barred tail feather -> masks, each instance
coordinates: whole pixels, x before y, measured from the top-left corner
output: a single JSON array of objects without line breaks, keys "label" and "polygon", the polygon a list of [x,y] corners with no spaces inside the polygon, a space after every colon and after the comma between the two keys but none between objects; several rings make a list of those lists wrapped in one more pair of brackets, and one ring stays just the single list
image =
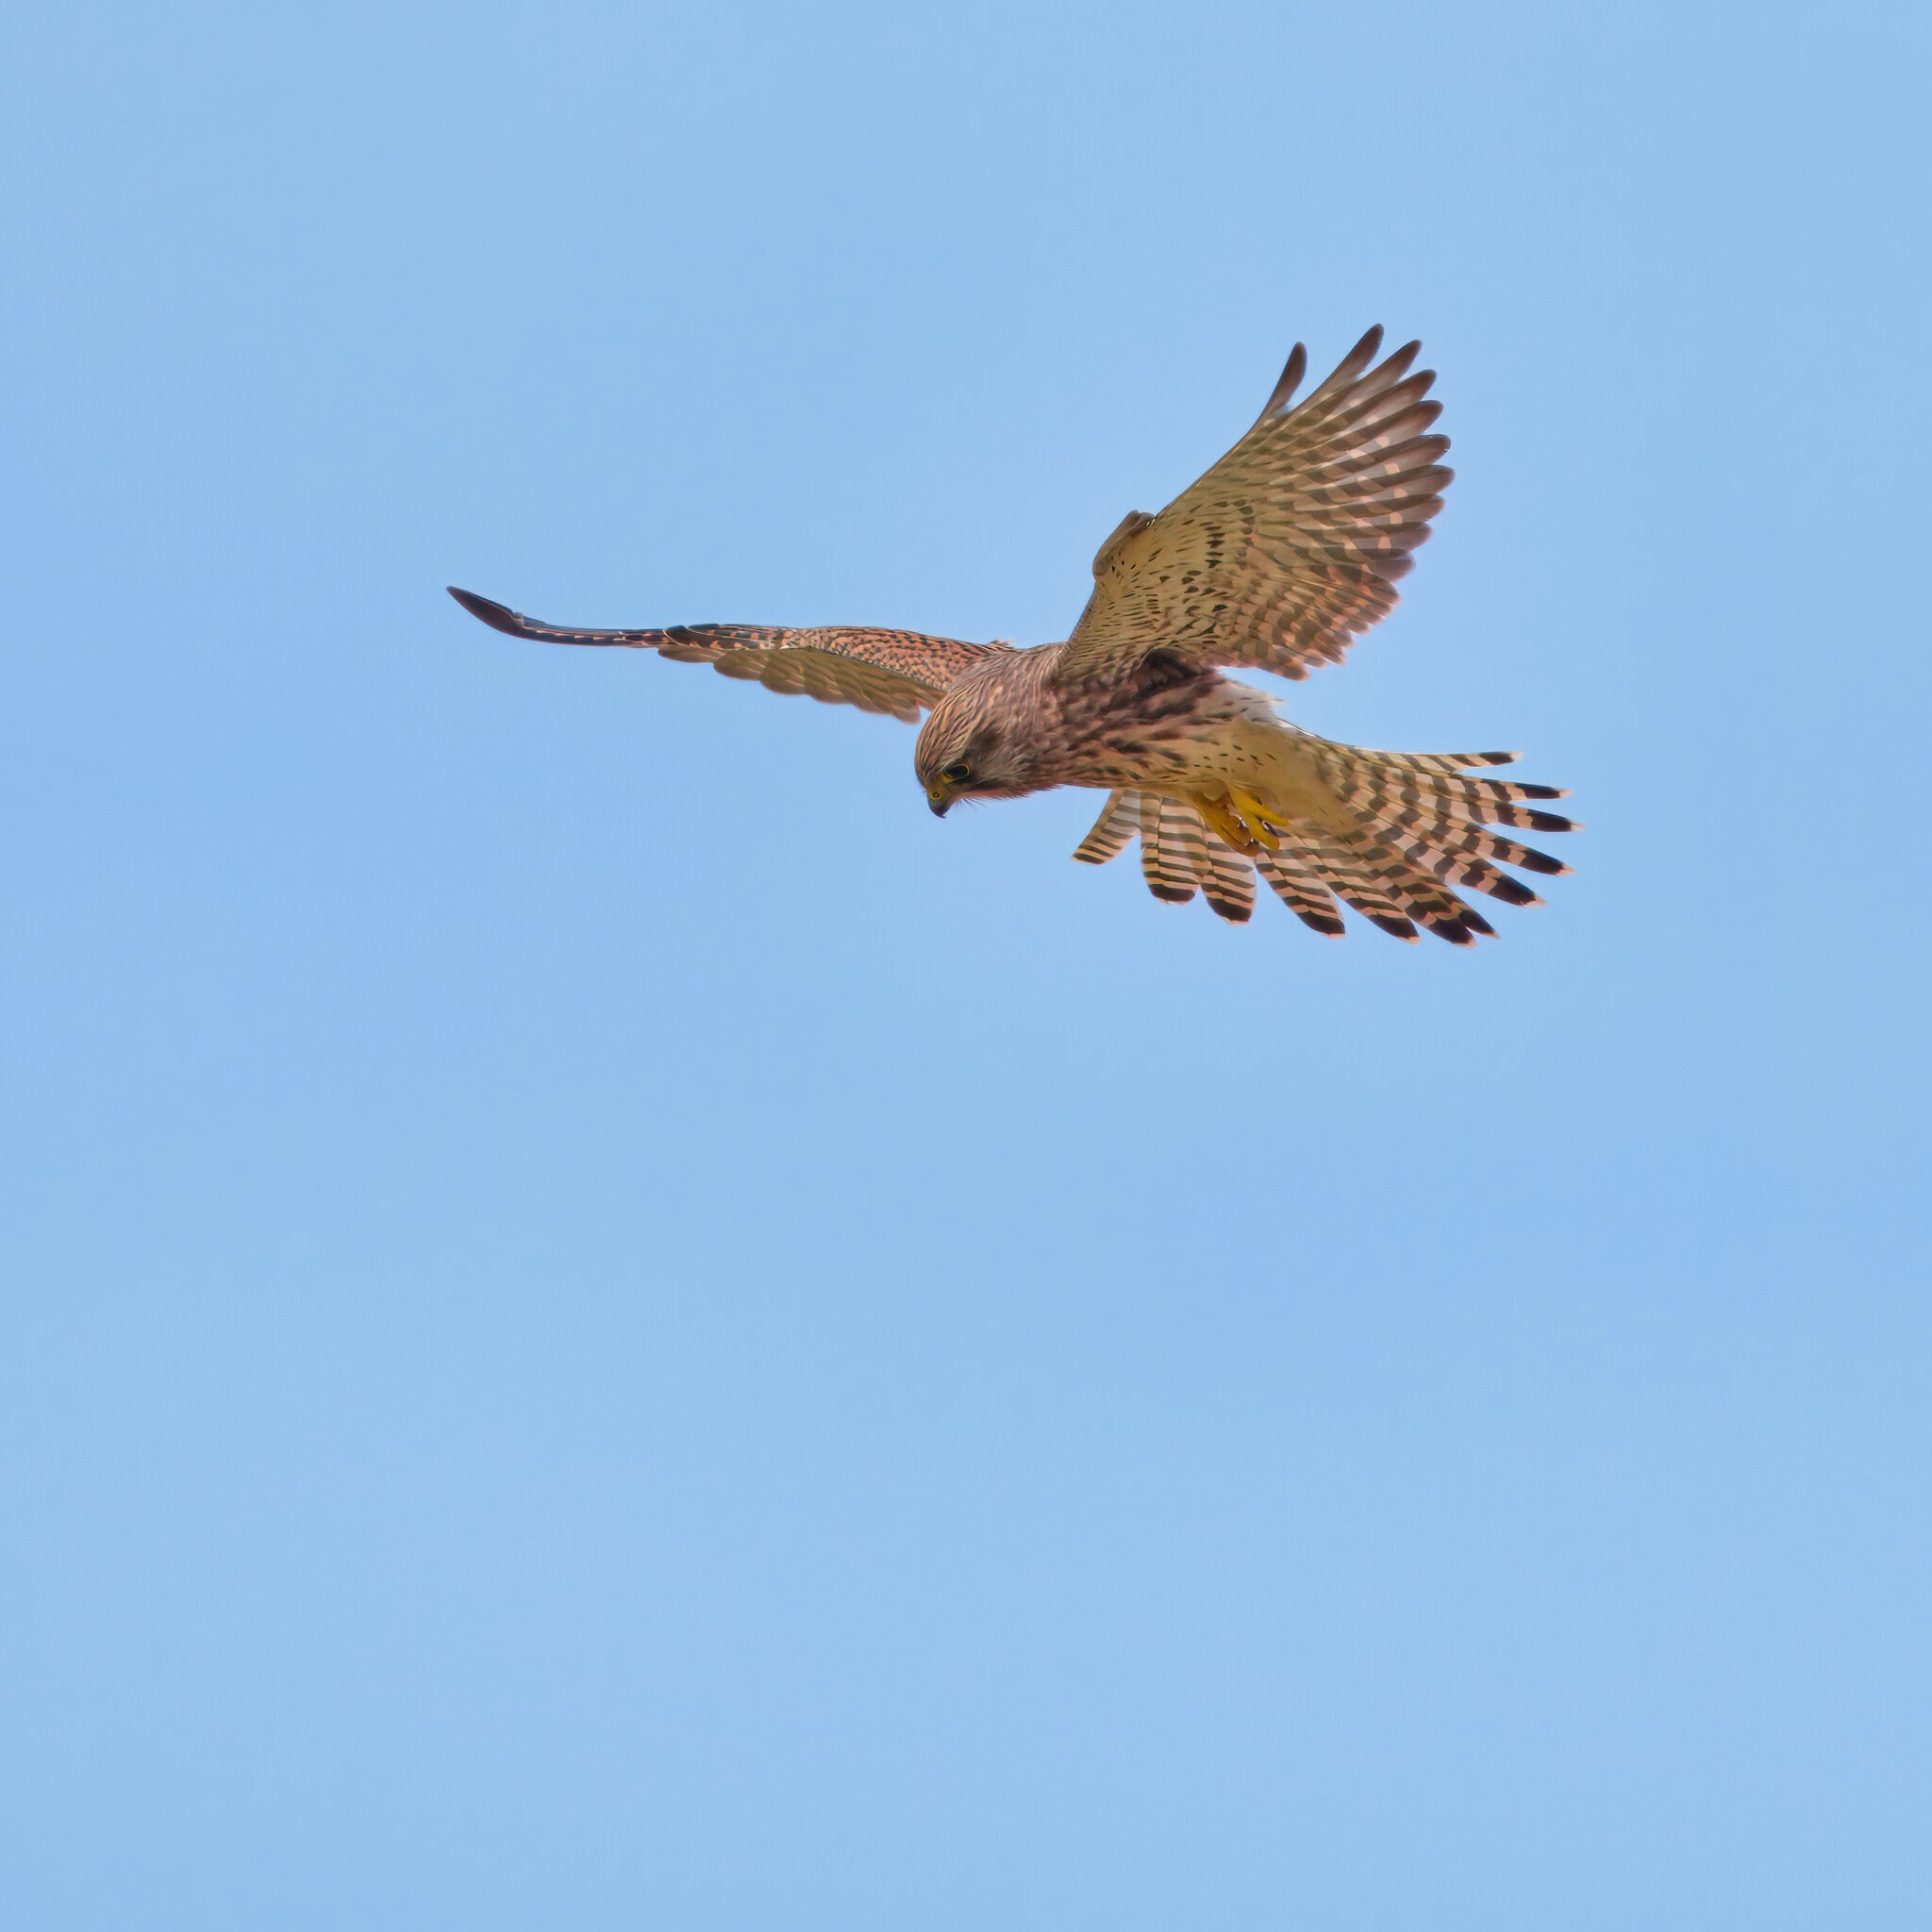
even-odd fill
[{"label": "barred tail feather", "polygon": [[1389,935],[1410,943],[1418,941],[1417,927],[1384,889],[1374,871],[1340,841],[1312,831],[1293,838],[1295,855],[1304,859],[1330,891]]},{"label": "barred tail feather", "polygon": [[1257,870],[1297,918],[1313,930],[1327,937],[1343,938],[1346,929],[1336,898],[1321,876],[1289,847],[1271,853],[1262,853],[1255,861]]},{"label": "barred tail feather", "polygon": [[1256,868],[1248,857],[1237,852],[1210,833],[1203,822],[1202,832],[1208,872],[1202,879],[1203,894],[1213,912],[1229,923],[1245,923],[1251,917],[1255,901]]},{"label": "barred tail feather", "polygon": [[1191,887],[1206,885],[1211,875],[1208,868],[1207,829],[1199,815],[1189,807],[1169,797],[1159,800],[1159,836],[1163,852],[1170,856],[1173,866],[1187,876]]},{"label": "barred tail feather", "polygon": [[1341,843],[1411,921],[1455,944],[1494,929],[1450,888],[1467,889],[1514,906],[1541,903],[1535,891],[1498,867],[1510,864],[1534,873],[1557,875],[1570,870],[1561,860],[1489,830],[1496,824],[1555,832],[1577,829],[1574,820],[1525,807],[1518,801],[1563,796],[1557,788],[1468,776],[1464,767],[1510,761],[1512,754],[1425,756],[1376,752],[1310,738],[1319,774],[1358,823]]},{"label": "barred tail feather", "polygon": [[1196,888],[1193,867],[1182,850],[1177,838],[1171,837],[1166,809],[1169,803],[1158,794],[1144,791],[1141,796],[1141,831],[1142,873],[1151,893],[1167,903],[1185,904],[1193,897]]},{"label": "barred tail feather", "polygon": [[1575,829],[1573,821],[1522,803],[1564,795],[1556,788],[1472,776],[1468,768],[1510,762],[1514,754],[1418,755],[1368,751],[1302,735],[1314,747],[1316,769],[1353,823],[1341,825],[1282,815],[1275,849],[1230,846],[1191,804],[1166,795],[1124,789],[1113,791],[1074,856],[1086,863],[1105,863],[1139,834],[1142,873],[1155,897],[1184,904],[1199,891],[1219,917],[1240,924],[1253,915],[1256,872],[1299,920],[1324,936],[1342,936],[1344,904],[1391,936],[1413,943],[1424,930],[1460,947],[1496,929],[1458,893],[1465,891],[1518,907],[1541,903],[1537,893],[1503,867],[1551,875],[1570,870],[1560,860],[1491,829],[1495,825],[1549,832]]},{"label": "barred tail feather", "polygon": [[1102,865],[1116,857],[1138,832],[1140,825],[1140,792],[1117,790],[1110,793],[1097,820],[1072,856],[1077,861]]},{"label": "barred tail feather", "polygon": [[1193,808],[1163,795],[1123,790],[1111,792],[1097,820],[1073,855],[1078,861],[1098,864],[1113,859],[1136,833],[1141,837],[1142,868],[1151,892],[1167,903],[1185,904],[1199,890],[1213,911],[1233,924],[1250,919],[1255,897],[1254,868],[1249,858],[1218,841]]},{"label": "barred tail feather", "polygon": [[[1511,752],[1490,752],[1464,754],[1434,755],[1372,752],[1332,741],[1316,740],[1316,741],[1346,755],[1372,758],[1388,768],[1411,772],[1451,774],[1459,774],[1468,767],[1506,765],[1516,762],[1521,754]],[[1314,734],[1303,734],[1312,739]]]}]

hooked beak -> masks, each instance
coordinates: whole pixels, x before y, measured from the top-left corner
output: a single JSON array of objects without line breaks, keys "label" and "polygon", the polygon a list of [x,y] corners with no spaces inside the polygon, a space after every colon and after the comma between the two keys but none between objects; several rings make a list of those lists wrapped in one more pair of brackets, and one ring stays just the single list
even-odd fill
[{"label": "hooked beak", "polygon": [[927,791],[929,808],[935,816],[942,818],[953,802],[955,795],[951,788],[942,781],[937,781]]}]

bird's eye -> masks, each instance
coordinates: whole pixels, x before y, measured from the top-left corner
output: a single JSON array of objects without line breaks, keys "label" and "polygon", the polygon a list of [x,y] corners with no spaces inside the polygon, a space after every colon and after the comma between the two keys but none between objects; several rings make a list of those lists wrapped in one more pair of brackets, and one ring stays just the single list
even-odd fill
[{"label": "bird's eye", "polygon": [[964,762],[957,762],[942,769],[941,775],[949,782],[957,785],[966,783],[971,779],[972,772],[970,765]]}]

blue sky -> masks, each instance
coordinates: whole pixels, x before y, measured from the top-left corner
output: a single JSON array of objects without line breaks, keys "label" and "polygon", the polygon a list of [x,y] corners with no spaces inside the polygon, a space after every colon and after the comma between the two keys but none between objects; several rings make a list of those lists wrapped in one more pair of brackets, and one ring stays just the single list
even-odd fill
[{"label": "blue sky", "polygon": [[[924,1928],[1918,1926],[1932,1917],[1925,1214],[1924,18],[1881,7],[1049,8],[210,7],[24,13],[8,27],[5,841],[0,1912],[21,1927]],[[1157,906],[1132,870],[1069,865],[1093,800],[1073,792],[932,820],[901,726],[640,658],[519,646],[458,612],[444,582],[583,623],[867,622],[1034,643],[1065,635],[1101,539],[1187,484],[1251,419],[1297,336],[1324,369],[1373,321],[1425,341],[1459,476],[1397,615],[1291,707],[1328,735],[1407,749],[1516,744],[1589,822],[1569,877],[1473,956]]]}]

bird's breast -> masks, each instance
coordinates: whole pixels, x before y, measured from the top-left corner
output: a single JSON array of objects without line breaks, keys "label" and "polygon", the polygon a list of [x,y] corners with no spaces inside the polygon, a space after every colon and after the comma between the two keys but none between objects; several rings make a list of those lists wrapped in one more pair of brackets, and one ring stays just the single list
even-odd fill
[{"label": "bird's breast", "polygon": [[1222,679],[1209,673],[1171,682],[1122,682],[1062,693],[1061,714],[1068,775],[1058,782],[1110,787],[1185,773],[1197,761],[1201,745],[1233,723],[1236,715]]}]

